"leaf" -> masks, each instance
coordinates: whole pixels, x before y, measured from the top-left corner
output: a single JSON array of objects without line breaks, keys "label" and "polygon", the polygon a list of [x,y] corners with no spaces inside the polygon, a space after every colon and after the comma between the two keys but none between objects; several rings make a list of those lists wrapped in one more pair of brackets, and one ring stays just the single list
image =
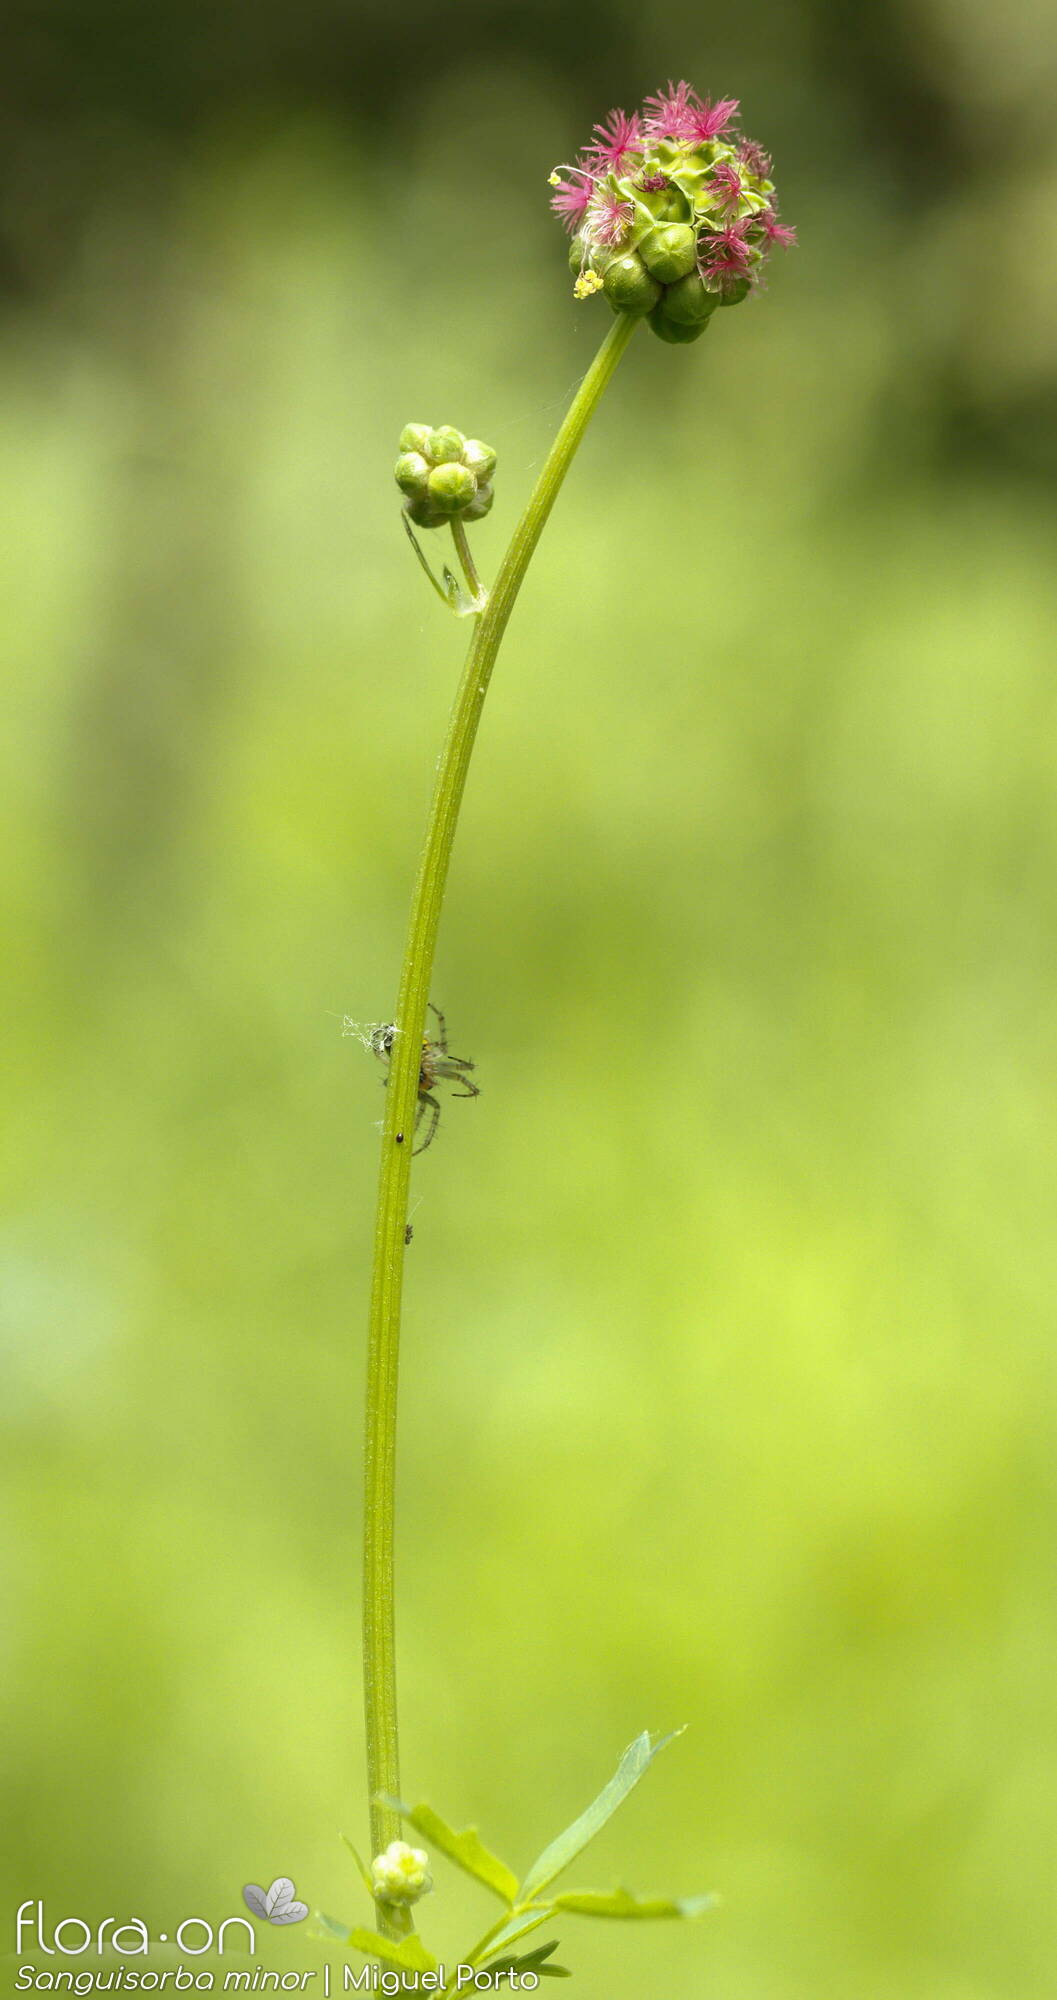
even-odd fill
[{"label": "leaf", "polygon": [[421,1971],[435,1971],[438,1962],[426,1948],[418,1934],[413,1932],[401,1941],[390,1940],[371,1930],[355,1927],[348,1932],[345,1942],[367,1956],[378,1957],[404,1970]]},{"label": "leaf", "polygon": [[243,1889],[243,1898],[249,1908],[261,1919],[267,1920],[268,1914],[265,1892],[258,1884],[246,1884]]},{"label": "leaf", "polygon": [[533,1971],[543,1977],[567,1977],[572,1976],[567,1969],[559,1965],[543,1963],[557,1948],[557,1939],[551,1941],[522,1956],[513,1954],[491,1962],[487,1969],[489,1978],[495,1983],[512,1973],[522,1974]]},{"label": "leaf", "polygon": [[269,1919],[273,1919],[276,1912],[293,1899],[295,1891],[295,1886],[291,1878],[281,1878],[274,1879],[266,1896],[266,1913]]},{"label": "leaf", "polygon": [[273,1924],[283,1925],[302,1921],[308,1914],[308,1905],[301,1900],[294,1900],[273,1910],[270,1920]]},{"label": "leaf", "polygon": [[370,1874],[360,1855],[347,1835],[341,1834],[341,1838],[351,1854],[364,1885],[373,1902],[374,1896],[374,1885]]},{"label": "leaf", "polygon": [[428,1843],[497,1895],[509,1906],[517,1902],[518,1882],[512,1871],[483,1845],[474,1826],[456,1832],[427,1804],[421,1803],[412,1808],[387,1795],[381,1795],[378,1802],[398,1813],[416,1829]]},{"label": "leaf", "polygon": [[642,1733],[625,1751],[614,1776],[579,1818],[544,1849],[525,1877],[520,1893],[522,1901],[527,1901],[552,1882],[587,1845],[608,1821],[643,1775],[658,1752],[683,1731],[677,1730],[653,1740],[648,1731]]},{"label": "leaf", "polygon": [[517,1910],[507,1919],[502,1921],[483,1937],[468,1955],[466,1962],[475,1965],[492,1956],[495,1952],[525,1936],[548,1920],[551,1910],[549,1904],[535,1907],[530,1910]]},{"label": "leaf", "polygon": [[553,1907],[580,1915],[622,1919],[693,1918],[716,1906],[717,1898],[710,1893],[681,1899],[639,1898],[622,1888],[612,1892],[578,1891],[560,1893],[553,1898]]},{"label": "leaf", "polygon": [[315,1910],[314,1915],[315,1924],[324,1935],[338,1940],[343,1944],[348,1942],[351,1932],[351,1928],[346,1922],[334,1919],[321,1910]]}]

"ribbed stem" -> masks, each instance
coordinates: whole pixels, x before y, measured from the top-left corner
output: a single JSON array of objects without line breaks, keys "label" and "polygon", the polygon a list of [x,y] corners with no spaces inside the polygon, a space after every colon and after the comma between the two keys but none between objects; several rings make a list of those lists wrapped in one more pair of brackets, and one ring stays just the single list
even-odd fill
[{"label": "ribbed stem", "polygon": [[[412,903],[385,1102],[369,1328],[365,1455],[363,1641],[367,1766],[373,1855],[401,1834],[398,1816],[376,1802],[376,1794],[400,1792],[395,1664],[393,1564],[395,1458],[400,1315],[411,1158],[414,1139],[420,1059],[439,920],[457,821],[479,720],[498,649],[529,562],[563,480],[590,419],[638,323],[623,314],[615,320],[573,400],[504,557],[487,604],[477,617],[438,769],[424,847]],[[379,1902],[378,1923],[382,1933],[395,1938],[411,1928],[410,1913]]]}]

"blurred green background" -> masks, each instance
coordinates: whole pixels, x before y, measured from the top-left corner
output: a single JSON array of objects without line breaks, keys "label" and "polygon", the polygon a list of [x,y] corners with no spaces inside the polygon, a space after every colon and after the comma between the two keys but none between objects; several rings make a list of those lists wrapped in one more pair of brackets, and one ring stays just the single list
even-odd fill
[{"label": "blurred green background", "polygon": [[[722,1911],[692,1929],[561,1928],[585,2000],[674,1993],[752,2000],[1030,2000],[1052,1994],[1055,1953],[1054,1243],[1057,312],[1056,22],[1048,9],[945,0],[644,10],[622,0],[498,7],[28,2],[12,16],[5,57],[0,450],[8,1075],[3,1272],[7,1442],[5,1819],[11,1889],[61,1915],[232,1913],[243,1882],[289,1872],[309,1901],[362,1922],[367,1913],[337,1830],[365,1839],[358,1651],[359,1415],[381,1073],[340,1024],[389,1017],[431,774],[466,635],[427,592],[402,535],[390,463],[407,419],[454,422],[500,449],[496,509],[475,540],[489,574],[608,313],[574,301],[545,180],[605,112],[680,74],[743,101],[745,129],[774,149],[784,214],[802,237],[761,296],[686,350],[634,342],[542,542],[495,677],[457,846],[434,990],[483,1096],[450,1106],[414,1181],[399,1479],[399,1634],[406,1789],[482,1829],[517,1866],[582,1806],[639,1728],[691,1724],[577,1873],[591,1885],[723,1893]],[[449,1873],[423,1921],[449,1956],[489,1914]]]}]

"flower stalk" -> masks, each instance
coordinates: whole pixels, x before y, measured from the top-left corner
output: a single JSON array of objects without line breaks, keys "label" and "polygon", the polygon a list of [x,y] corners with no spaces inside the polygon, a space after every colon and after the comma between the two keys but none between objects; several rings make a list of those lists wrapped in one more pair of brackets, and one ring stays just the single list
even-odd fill
[{"label": "flower stalk", "polygon": [[[394,1625],[394,1500],[399,1340],[411,1161],[417,1112],[420,1062],[440,915],[459,812],[480,717],[499,647],[533,552],[584,432],[640,320],[623,312],[615,318],[564,419],[487,598],[482,594],[460,519],[452,523],[459,556],[475,599],[473,633],[439,764],[412,905],[395,1017],[382,1136],[368,1343],[364,1493],[363,1644],[366,1747],[372,1854],[379,1855],[400,1835],[400,1816],[379,1797],[398,1798],[400,1792]],[[400,1939],[413,1927],[409,1908],[379,1898],[376,1903],[378,1927],[383,1937]]]}]

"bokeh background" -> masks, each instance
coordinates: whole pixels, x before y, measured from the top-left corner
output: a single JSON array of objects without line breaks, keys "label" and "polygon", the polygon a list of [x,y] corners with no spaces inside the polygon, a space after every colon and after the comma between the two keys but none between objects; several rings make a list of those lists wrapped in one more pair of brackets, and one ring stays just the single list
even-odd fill
[{"label": "bokeh background", "polygon": [[[1054,1239],[1057,320],[1056,19],[1044,6],[924,0],[699,7],[369,4],[22,0],[5,32],[0,447],[8,1110],[4,1148],[6,1834],[12,1891],[61,1916],[230,1914],[243,1882],[288,1872],[313,1904],[367,1916],[338,1829],[365,1839],[357,1626],[361,1376],[381,1073],[341,1024],[389,1017],[431,773],[466,634],[430,597],[401,534],[390,463],[405,420],[453,421],[499,447],[498,505],[475,539],[490,572],[607,313],[573,301],[545,179],[604,112],[680,75],[743,101],[746,130],[770,146],[800,250],[774,262],[769,290],[686,350],[635,341],[548,528],[496,673],[458,842],[434,990],[482,1085],[416,1167],[404,1354],[398,1529],[405,1786],[522,1863],[590,1797],[639,1728],[691,1724],[577,1872],[588,1884],[724,1896],[698,1928],[561,1927],[585,2000],[676,1993],[727,2000],[1042,2000],[1055,1965]],[[450,1872],[423,1920],[449,1956],[489,1913]]]}]

